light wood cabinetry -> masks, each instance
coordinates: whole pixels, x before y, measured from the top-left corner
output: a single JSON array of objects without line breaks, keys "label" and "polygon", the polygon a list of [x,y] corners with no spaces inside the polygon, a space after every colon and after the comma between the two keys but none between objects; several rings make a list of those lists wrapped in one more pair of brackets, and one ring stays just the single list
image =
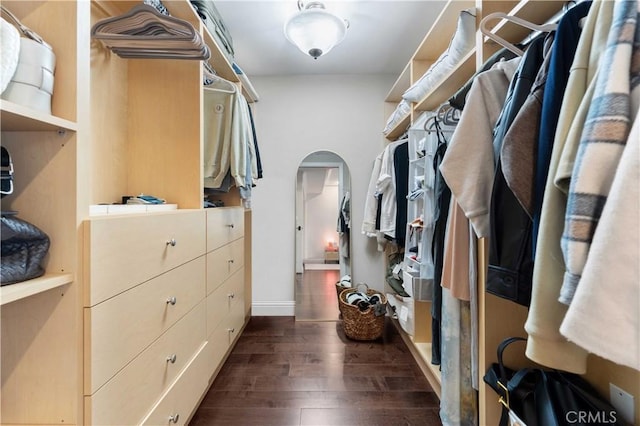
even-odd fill
[{"label": "light wood cabinetry", "polygon": [[[93,24],[101,19],[123,14],[142,1],[99,0],[37,1],[5,0],[1,3],[52,45],[57,58],[51,116],[10,102],[0,100],[1,142],[11,153],[15,168],[15,193],[2,199],[2,209],[19,211],[19,216],[41,228],[52,239],[44,277],[0,288],[1,357],[0,424],[165,424],[172,415],[177,423],[186,423],[211,382],[211,378],[241,332],[250,312],[251,211],[243,208],[237,190],[223,197],[228,208],[202,209],[203,116],[202,61],[121,59],[89,34]],[[201,32],[213,55],[209,61],[218,74],[241,87],[237,75],[187,0],[162,0],[172,16],[186,20]],[[119,203],[124,195],[154,194],[179,207],[175,211],[124,215],[90,216],[90,205]],[[208,298],[223,287],[235,297],[229,299],[214,331],[209,323]],[[213,361],[210,348],[220,351]]]},{"label": "light wood cabinetry", "polygon": [[[475,6],[477,24],[485,16],[495,12],[502,12],[540,24],[546,22],[561,12],[566,2],[562,1],[526,0],[517,1],[485,0],[466,1],[450,0],[446,4],[438,18],[389,92],[385,101],[385,112],[390,114],[401,100],[403,94],[429,67],[447,47],[456,26],[456,18],[461,10]],[[482,375],[492,363],[497,361],[496,349],[500,341],[509,336],[526,336],[524,325],[527,315],[526,308],[484,292],[485,274],[488,257],[487,241],[483,239],[478,243],[479,325],[479,370]],[[411,112],[385,136],[391,141],[401,136],[423,111],[432,111],[452,96],[500,46],[478,33],[476,47],[445,79],[418,102],[412,104]],[[440,378],[438,367],[431,364],[431,303],[414,301],[413,336],[407,334],[396,324],[420,367],[438,395],[440,395]],[[629,368],[619,366],[591,354],[585,378],[605,397],[609,398],[609,383],[615,384],[635,396],[636,423],[640,423],[640,373]],[[493,390],[481,382],[479,394],[479,425],[494,425],[499,423],[501,407]],[[525,39],[531,30],[502,20],[494,22],[493,31],[506,40],[516,43]],[[530,365],[530,361],[523,356],[508,359],[510,365],[516,367]]]},{"label": "light wood cabinetry", "polygon": [[242,330],[250,314],[246,306],[246,298],[244,215],[242,208],[224,208],[207,210],[207,295],[206,299],[207,311],[207,321],[206,333],[210,342],[216,342],[216,345],[211,345],[206,349],[211,371],[214,378],[220,365],[220,361],[232,346]]}]

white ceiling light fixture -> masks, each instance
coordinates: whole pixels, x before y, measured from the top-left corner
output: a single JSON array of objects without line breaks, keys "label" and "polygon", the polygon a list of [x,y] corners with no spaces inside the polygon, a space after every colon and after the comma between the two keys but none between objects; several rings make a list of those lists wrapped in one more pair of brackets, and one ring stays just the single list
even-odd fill
[{"label": "white ceiling light fixture", "polygon": [[344,39],[347,29],[349,25],[347,21],[325,10],[324,3],[317,1],[312,1],[303,6],[303,2],[299,0],[298,5],[299,12],[288,20],[285,24],[284,28],[284,32],[287,39],[304,53],[316,59],[322,55],[326,54]]}]

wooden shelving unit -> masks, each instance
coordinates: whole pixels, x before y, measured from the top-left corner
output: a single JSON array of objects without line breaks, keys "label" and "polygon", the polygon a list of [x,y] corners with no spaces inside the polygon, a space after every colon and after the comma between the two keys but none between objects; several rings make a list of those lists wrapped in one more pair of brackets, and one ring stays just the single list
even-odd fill
[{"label": "wooden shelving unit", "polygon": [[[51,45],[56,55],[56,65],[51,115],[4,100],[0,101],[0,127],[3,147],[9,149],[14,166],[14,193],[1,198],[3,210],[16,210],[20,218],[34,224],[49,236],[51,242],[43,277],[0,287],[1,364],[0,415],[2,424],[86,424],[97,409],[85,396],[85,375],[92,358],[87,348],[93,336],[87,332],[87,308],[84,303],[91,287],[87,277],[91,259],[85,256],[85,221],[90,219],[91,205],[120,202],[124,195],[143,193],[156,195],[179,207],[174,216],[187,217],[191,210],[201,210],[203,199],[203,66],[202,61],[123,59],[91,37],[91,27],[98,20],[127,13],[141,0],[97,0],[37,1],[5,0],[1,3]],[[189,22],[202,36],[212,53],[210,61],[219,76],[242,86],[231,64],[200,19],[188,0],[168,0],[163,2],[171,15]],[[248,317],[251,307],[250,280],[241,284],[250,298],[239,303],[238,316]],[[225,198],[226,206],[242,205],[236,190]],[[179,393],[183,406],[196,404],[198,396]],[[159,214],[141,213],[139,217],[149,225]],[[204,383],[208,380],[205,370],[189,374]],[[105,221],[122,221],[132,215],[104,216]],[[245,223],[251,223],[251,212],[242,210]],[[188,421],[189,412],[184,411],[179,420]],[[189,393],[198,393],[188,380]],[[125,410],[115,404],[112,411]],[[250,251],[250,240],[243,249]],[[243,268],[251,271],[250,263]]]},{"label": "wooden shelving unit", "polygon": [[34,295],[45,292],[49,290],[69,284],[73,281],[73,274],[45,274],[47,275],[23,282],[7,285],[0,287],[0,306],[23,299],[27,298]]},{"label": "wooden shelving unit", "polygon": [[47,114],[4,100],[0,101],[0,121],[3,131],[77,131],[77,124],[68,120]]}]

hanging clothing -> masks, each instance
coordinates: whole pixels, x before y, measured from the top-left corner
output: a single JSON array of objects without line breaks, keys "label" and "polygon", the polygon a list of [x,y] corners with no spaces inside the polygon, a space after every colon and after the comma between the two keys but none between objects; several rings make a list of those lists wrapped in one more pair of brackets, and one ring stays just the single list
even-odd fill
[{"label": "hanging clothing", "polygon": [[579,374],[586,373],[587,352],[562,336],[558,330],[568,308],[558,301],[565,269],[560,244],[560,240],[564,225],[564,216],[570,173],[565,172],[572,169],[573,161],[570,157],[570,152],[575,153],[593,92],[593,84],[601,53],[604,47],[611,22],[614,2],[606,1],[594,1],[584,24],[564,96],[554,141],[547,182],[545,187],[537,246],[535,254],[531,302],[525,326],[528,335],[526,356],[533,361],[545,366]]},{"label": "hanging clothing", "polygon": [[259,179],[263,178],[263,169],[259,149],[256,131],[255,124],[253,117],[253,113],[250,105],[247,100],[247,106],[254,143],[255,154],[256,162],[257,174],[256,178]]},{"label": "hanging clothing", "polygon": [[640,114],[636,114],[634,123],[614,177],[609,195],[593,237],[588,259],[584,267],[582,278],[560,328],[560,332],[569,339],[590,352],[619,364],[640,370],[640,315],[638,308],[640,301],[640,262],[640,222],[637,215],[640,210],[640,125]]},{"label": "hanging clothing", "polygon": [[404,247],[406,234],[407,220],[407,213],[408,203],[407,196],[409,191],[408,187],[409,173],[409,165],[408,142],[399,145],[394,152],[394,169],[395,191],[396,204],[395,230],[395,241],[398,246]]},{"label": "hanging clothing", "polygon": [[362,233],[369,237],[375,237],[376,235],[376,223],[376,217],[378,209],[378,198],[376,194],[376,186],[377,180],[380,174],[383,152],[381,152],[374,161],[366,197],[365,198],[363,221],[361,229]]},{"label": "hanging clothing", "polygon": [[233,112],[236,98],[234,94],[221,90],[209,90],[205,89],[203,97],[204,131],[204,164],[203,171],[205,180],[204,186],[210,188],[219,188],[230,166],[232,139],[232,128]]},{"label": "hanging clothing", "polygon": [[[503,109],[495,129],[493,143],[496,165],[490,203],[489,262],[486,281],[486,291],[525,306],[529,305],[530,300],[533,262],[530,239],[531,227],[531,220],[508,185],[503,172],[503,164],[502,151],[504,138],[528,97],[532,86],[551,47],[553,36],[549,34],[536,37],[524,54],[510,86]],[[509,165],[519,169],[523,159],[517,158],[515,164]]]},{"label": "hanging clothing", "polygon": [[471,323],[469,302],[460,301],[452,296],[447,289],[443,289],[442,307],[442,335],[441,390],[440,416],[443,426],[456,426],[461,425],[470,426],[477,425],[478,419],[477,395],[472,386],[471,361]]},{"label": "hanging clothing", "polygon": [[588,113],[579,146],[572,175],[566,210],[564,231],[561,239],[566,268],[559,299],[564,304],[570,304],[581,277],[583,268],[588,256],[592,238],[610,189],[611,183],[626,143],[631,125],[640,96],[640,64],[632,65],[632,56],[640,43],[640,31],[636,31],[638,12],[638,2],[625,1],[615,3],[611,28],[598,72],[593,98]]},{"label": "hanging clothing", "polygon": [[545,41],[543,62],[540,66],[528,96],[520,108],[504,136],[500,157],[502,170],[505,182],[531,220],[533,214],[533,188],[535,176],[536,157],[540,128],[542,105],[546,84],[548,78],[551,55],[555,48],[555,37],[550,33]]},{"label": "hanging clothing", "polygon": [[471,222],[478,237],[489,237],[489,208],[494,175],[493,130],[503,107],[509,84],[520,61],[518,57],[508,61],[498,62],[494,67],[476,77],[469,92],[465,107],[440,167],[443,176],[465,215]]},{"label": "hanging clothing", "polygon": [[582,19],[586,17],[593,2],[586,0],[569,9],[560,20],[557,28],[549,66],[549,73],[547,77],[540,118],[539,135],[537,143],[537,149],[535,165],[535,178],[533,187],[532,240],[533,255],[535,255],[543,196],[546,183],[553,144],[561,108],[567,83],[582,29],[580,23]]},{"label": "hanging clothing", "polygon": [[435,175],[434,186],[434,197],[436,200],[434,212],[433,260],[434,266],[434,283],[431,309],[432,321],[432,364],[437,365],[441,364],[441,321],[442,299],[442,287],[441,285],[445,252],[445,247],[446,226],[451,198],[451,192],[447,186],[439,169],[442,159],[446,151],[447,143],[444,138],[439,139],[439,143],[434,156],[433,170]]},{"label": "hanging clothing", "polygon": [[477,75],[488,70],[498,62],[512,59],[517,56],[515,53],[508,49],[502,48],[495,53],[484,62],[479,70],[451,97],[448,101],[451,106],[461,111],[464,109],[466,102],[467,95],[474,80]]},{"label": "hanging clothing", "polygon": [[350,217],[350,196],[349,192],[345,192],[340,204],[337,229],[339,236],[340,255],[344,258],[350,258],[350,249],[349,245],[351,220]]},{"label": "hanging clothing", "polygon": [[451,197],[451,203],[449,207],[449,214],[445,239],[445,252],[443,262],[441,282],[441,286],[449,290],[452,296],[458,299],[466,301],[470,301],[470,291],[469,278],[471,274],[469,269],[470,249],[470,230],[469,221],[465,216],[462,210],[454,197]]},{"label": "hanging clothing", "polygon": [[223,187],[223,180],[229,171],[233,182],[240,190],[241,198],[248,200],[258,174],[254,139],[248,103],[242,94],[237,90],[220,89],[208,85],[204,91],[203,101],[205,118],[204,123],[203,173],[204,177],[204,187],[214,189]]},{"label": "hanging clothing", "polygon": [[396,199],[396,184],[394,166],[394,153],[397,147],[406,142],[406,140],[393,142],[388,144],[384,151],[382,159],[380,175],[376,183],[376,193],[382,194],[381,205],[381,212],[379,232],[390,239],[395,239],[395,231],[397,206]]}]

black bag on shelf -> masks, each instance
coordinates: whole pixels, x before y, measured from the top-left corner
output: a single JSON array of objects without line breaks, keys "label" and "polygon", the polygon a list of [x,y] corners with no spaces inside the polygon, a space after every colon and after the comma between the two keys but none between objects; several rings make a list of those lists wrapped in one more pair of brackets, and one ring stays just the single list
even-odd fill
[{"label": "black bag on shelf", "polygon": [[538,368],[524,368],[514,371],[503,364],[503,352],[511,343],[527,340],[519,337],[511,337],[502,341],[498,347],[498,363],[492,363],[483,378],[484,382],[492,388],[499,396],[499,401],[502,405],[502,414],[499,425],[506,426],[522,422],[528,426],[552,426],[597,424],[622,425],[623,421],[612,405],[598,394],[590,384],[578,375],[563,371]]},{"label": "black bag on shelf", "polygon": [[0,235],[1,242],[0,253],[1,257],[0,274],[0,285],[14,284],[41,276],[45,271],[42,264],[50,245],[49,237],[41,230],[29,222],[17,218],[15,212],[2,212]]}]

